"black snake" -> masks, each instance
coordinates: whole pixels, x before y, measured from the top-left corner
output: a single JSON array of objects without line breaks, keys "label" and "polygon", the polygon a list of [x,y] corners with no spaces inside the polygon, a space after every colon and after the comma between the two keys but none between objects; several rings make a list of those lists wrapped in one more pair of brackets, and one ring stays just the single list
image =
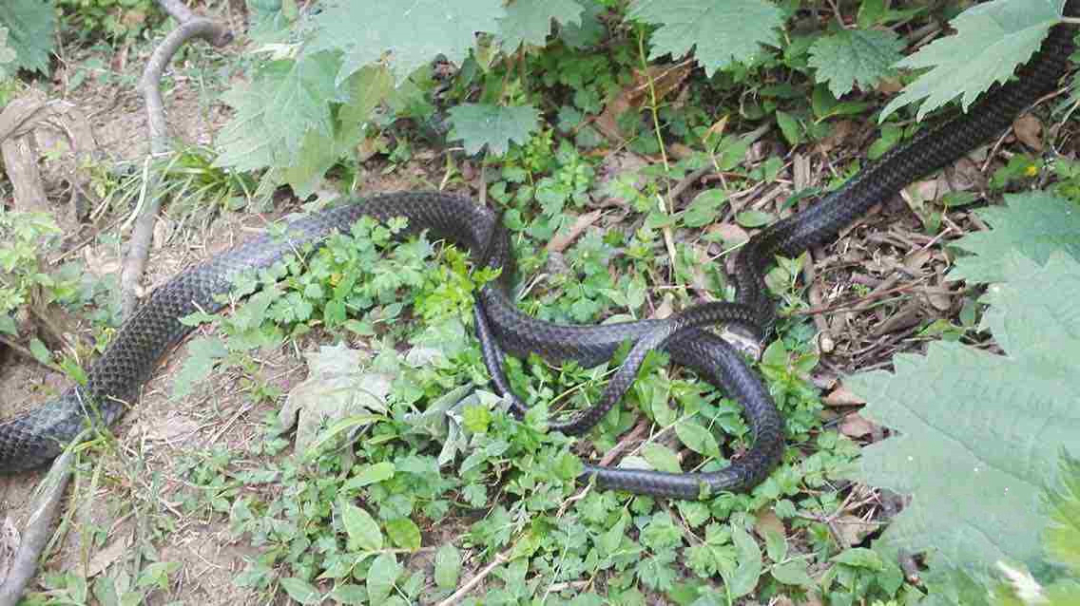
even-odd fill
[{"label": "black snake", "polygon": [[[520,356],[534,352],[555,363],[575,359],[588,366],[609,360],[624,341],[635,342],[625,362],[616,372],[597,404],[566,421],[553,421],[551,429],[579,435],[595,425],[629,388],[646,353],[664,347],[675,362],[692,368],[742,402],[751,426],[754,446],[725,469],[710,473],[678,474],[587,465],[582,479],[594,478],[602,488],[690,499],[708,493],[748,490],[764,479],[780,460],[784,449],[783,421],[765,388],[732,347],[703,327],[718,323],[736,323],[763,338],[772,325],[775,313],[764,286],[763,273],[776,254],[792,256],[834,237],[844,227],[912,181],[949,164],[1006,129],[1020,111],[1056,87],[1074,47],[1072,32],[1065,24],[1054,27],[1038,52],[1008,84],[997,85],[963,115],[920,135],[863,169],[842,187],[805,211],[788,216],[755,235],[738,253],[733,277],[737,295],[734,303],[710,303],[692,307],[668,319],[592,326],[560,325],[537,320],[518,310],[509,294],[513,271],[509,237],[492,211],[465,198],[439,193],[393,193],[321,211],[289,224],[286,238],[261,236],[178,275],[162,286],[126,321],[104,353],[89,367],[88,382],[33,410],[0,423],[0,472],[14,472],[39,467],[54,458],[83,428],[90,417],[111,425],[135,399],[163,356],[192,330],[178,319],[199,310],[213,313],[223,307],[214,296],[229,291],[236,273],[266,267],[306,244],[318,245],[336,230],[346,231],[362,215],[384,220],[406,216],[411,234],[424,229],[468,248],[480,264],[504,268],[500,278],[484,287],[477,296],[475,318],[484,356],[496,389],[511,396],[511,410],[520,415],[525,407],[511,392],[501,367],[503,350]],[[1067,1],[1066,15],[1076,15],[1080,0]]]}]

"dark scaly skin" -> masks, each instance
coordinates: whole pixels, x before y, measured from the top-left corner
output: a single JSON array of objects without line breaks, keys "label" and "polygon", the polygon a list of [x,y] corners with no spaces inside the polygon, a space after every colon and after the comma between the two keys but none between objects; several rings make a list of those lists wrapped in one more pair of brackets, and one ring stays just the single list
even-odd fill
[{"label": "dark scaly skin", "polygon": [[[228,292],[235,273],[268,266],[305,244],[320,245],[333,231],[345,230],[362,215],[384,220],[400,216],[409,218],[410,233],[425,229],[474,251],[483,251],[482,263],[505,268],[502,279],[483,288],[477,302],[478,333],[497,389],[509,391],[501,369],[502,348],[517,355],[534,352],[554,362],[575,359],[588,366],[609,359],[623,341],[635,342],[628,359],[609,384],[598,405],[554,427],[575,435],[591,429],[629,387],[645,354],[654,347],[664,347],[676,362],[693,368],[744,403],[755,445],[724,471],[700,474],[676,474],[586,466],[585,478],[594,478],[602,488],[691,499],[706,493],[749,490],[771,472],[783,453],[783,422],[765,388],[730,345],[699,327],[716,322],[743,324],[762,336],[772,327],[775,312],[764,288],[763,275],[776,253],[792,256],[831,238],[875,204],[893,195],[908,183],[945,166],[1003,131],[1023,108],[1054,89],[1072,51],[1072,30],[1056,25],[1036,56],[1007,85],[996,87],[964,115],[922,135],[870,165],[837,191],[807,210],[780,221],[755,236],[741,251],[735,265],[736,303],[694,307],[667,320],[595,326],[558,325],[540,321],[518,311],[508,295],[512,268],[508,239],[492,213],[463,198],[434,193],[400,193],[373,197],[365,202],[323,211],[290,224],[288,241],[262,236],[181,274],[163,286],[126,322],[104,354],[89,368],[87,386],[73,388],[60,397],[22,415],[0,422],[0,473],[34,469],[52,460],[91,418],[111,425],[137,397],[140,388],[166,353],[191,331],[177,320],[197,310],[214,312],[222,308],[213,295]],[[1065,14],[1076,16],[1080,0],[1067,0]],[[523,406],[516,398],[512,410],[520,414]]]}]

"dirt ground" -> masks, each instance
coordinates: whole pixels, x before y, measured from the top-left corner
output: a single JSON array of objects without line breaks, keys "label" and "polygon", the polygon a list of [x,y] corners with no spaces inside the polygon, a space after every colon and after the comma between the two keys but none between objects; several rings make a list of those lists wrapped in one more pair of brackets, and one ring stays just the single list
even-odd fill
[{"label": "dirt ground", "polygon": [[[251,405],[236,377],[215,381],[209,389],[178,401],[170,398],[174,376],[186,357],[186,345],[173,353],[146,388],[137,406],[115,427],[118,449],[84,464],[105,466],[102,474],[80,474],[64,517],[68,528],[46,564],[47,571],[75,570],[88,576],[128,569],[135,558],[155,553],[156,559],[182,564],[168,595],[155,591],[151,604],[262,604],[265,597],[234,586],[234,578],[258,552],[221,522],[180,512],[176,500],[185,483],[175,464],[180,455],[223,445],[236,449],[262,437],[263,419],[271,405]],[[965,301],[965,292],[941,278],[950,263],[937,239],[925,236],[910,202],[897,197],[847,232],[836,244],[814,251],[814,305],[829,312],[815,317],[823,349],[828,350],[818,382],[827,390],[844,371],[885,366],[897,350],[918,349],[923,341],[914,333],[926,318],[954,318]],[[89,115],[98,148],[111,159],[139,161],[147,151],[145,117],[141,98],[130,79],[126,83],[84,84],[65,97]],[[167,235],[152,252],[146,284],[154,285],[256,233],[275,216],[234,213],[217,218],[209,231],[164,229]],[[833,163],[865,148],[866,124],[853,124],[831,147],[793,156],[780,181],[742,202],[746,208],[771,207],[805,186],[822,183],[832,175]],[[166,101],[171,134],[180,141],[209,145],[228,117],[228,109],[218,103],[206,103],[194,80],[179,73]],[[67,387],[67,379],[34,364],[10,357],[0,365],[0,417],[35,405]],[[909,187],[910,194],[932,200],[950,189],[981,190],[985,185],[987,149],[983,148],[937,178]],[[34,473],[0,479],[0,518],[20,529],[27,522],[29,498],[41,475]],[[303,363],[292,354],[281,352],[262,361],[261,374],[285,392],[307,374]],[[114,271],[118,262],[115,247],[103,244],[88,246],[83,254],[91,267]],[[859,289],[896,292],[891,305],[845,306]],[[421,181],[422,169],[419,162],[415,172],[374,181],[371,189],[405,189]],[[69,76],[60,69],[52,94],[62,94]],[[163,527],[146,512],[167,512],[171,527]],[[133,76],[141,67],[133,56],[123,73]],[[957,237],[965,225],[949,225],[946,237]],[[962,223],[967,217],[959,214],[950,220]]]}]

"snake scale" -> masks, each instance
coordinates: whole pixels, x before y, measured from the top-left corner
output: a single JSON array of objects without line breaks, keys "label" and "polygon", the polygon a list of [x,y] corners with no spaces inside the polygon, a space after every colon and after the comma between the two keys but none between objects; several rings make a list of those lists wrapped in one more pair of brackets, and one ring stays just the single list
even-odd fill
[{"label": "snake scale", "polygon": [[[688,499],[724,491],[747,491],[762,481],[780,461],[784,448],[784,422],[766,389],[734,348],[705,328],[718,323],[736,324],[763,339],[772,326],[775,312],[764,286],[763,274],[776,255],[792,256],[835,237],[839,231],[912,181],[948,165],[1005,130],[1021,110],[1055,89],[1073,50],[1073,32],[1065,25],[1055,25],[1038,51],[1009,82],[995,86],[963,114],[921,134],[867,166],[837,190],[804,211],[790,215],[754,235],[739,252],[734,265],[735,302],[699,304],[666,319],[588,326],[556,324],[538,320],[518,310],[511,295],[513,263],[509,236],[494,212],[467,198],[441,193],[390,193],[316,212],[289,224],[286,237],[260,236],[174,277],[161,287],[124,323],[102,355],[88,368],[86,385],[74,387],[41,406],[0,422],[0,473],[36,469],[53,459],[92,420],[110,425],[131,405],[164,356],[192,330],[178,319],[199,310],[213,313],[223,308],[214,295],[229,292],[236,273],[267,267],[306,244],[317,246],[334,232],[347,230],[360,217],[409,219],[404,235],[424,230],[470,249],[478,264],[503,268],[499,278],[479,291],[474,312],[478,337],[496,390],[509,396],[513,413],[523,414],[525,405],[511,392],[501,366],[504,353],[519,355],[535,353],[555,363],[573,359],[588,367],[609,360],[625,341],[634,343],[626,359],[612,377],[597,404],[566,420],[553,420],[551,429],[578,436],[592,428],[629,388],[646,353],[663,347],[675,363],[692,368],[743,404],[751,429],[754,445],[720,472],[679,474],[586,465],[582,480],[595,479],[601,488]],[[1064,14],[1076,16],[1080,0],[1067,0]]]}]

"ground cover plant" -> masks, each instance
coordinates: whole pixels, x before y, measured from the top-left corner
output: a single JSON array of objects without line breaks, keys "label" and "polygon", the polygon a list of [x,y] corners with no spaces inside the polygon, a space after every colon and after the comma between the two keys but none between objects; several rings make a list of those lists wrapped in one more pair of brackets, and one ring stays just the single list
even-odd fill
[{"label": "ground cover plant", "polygon": [[[721,470],[747,450],[752,438],[738,402],[655,351],[624,401],[581,440],[546,431],[549,418],[595,403],[621,359],[592,368],[511,358],[508,378],[531,411],[517,420],[493,391],[473,331],[473,298],[496,274],[474,267],[467,253],[426,234],[397,241],[403,222],[363,220],[325,245],[238,279],[224,311],[186,316],[197,333],[175,352],[122,423],[80,445],[67,507],[25,604],[247,603],[464,604],[1070,604],[1078,597],[1078,446],[1080,247],[1080,195],[1074,112],[1080,98],[1070,76],[990,144],[909,187],[829,244],[776,264],[767,281],[781,318],[754,364],[786,420],[783,463],[754,491],[687,502],[599,491],[576,480],[583,461],[680,472]],[[122,322],[117,275],[136,214],[156,195],[166,204],[152,237],[149,286],[260,231],[278,232],[288,216],[379,191],[435,189],[469,195],[498,210],[513,236],[519,307],[543,320],[585,324],[666,316],[696,302],[732,298],[726,266],[749,235],[832,191],[865,166],[1008,79],[1063,17],[1060,0],[953,2],[702,0],[421,0],[414,2],[251,0],[191,3],[192,10],[227,23],[236,38],[220,50],[185,46],[161,81],[175,137],[172,152],[149,158],[147,145],[131,145],[132,122],[108,122],[116,149],[82,160],[47,188],[50,207],[23,212],[10,175],[0,216],[0,340],[7,354],[0,381],[30,407],[80,377]],[[9,108],[33,86],[107,115],[118,114],[156,43],[176,26],[150,1],[14,1],[0,8],[0,102]],[[7,500],[22,504],[34,478],[8,479]],[[73,221],[59,211],[76,198],[91,209]],[[62,163],[64,148],[45,146],[40,164]],[[13,506],[4,528],[26,521]]]}]

